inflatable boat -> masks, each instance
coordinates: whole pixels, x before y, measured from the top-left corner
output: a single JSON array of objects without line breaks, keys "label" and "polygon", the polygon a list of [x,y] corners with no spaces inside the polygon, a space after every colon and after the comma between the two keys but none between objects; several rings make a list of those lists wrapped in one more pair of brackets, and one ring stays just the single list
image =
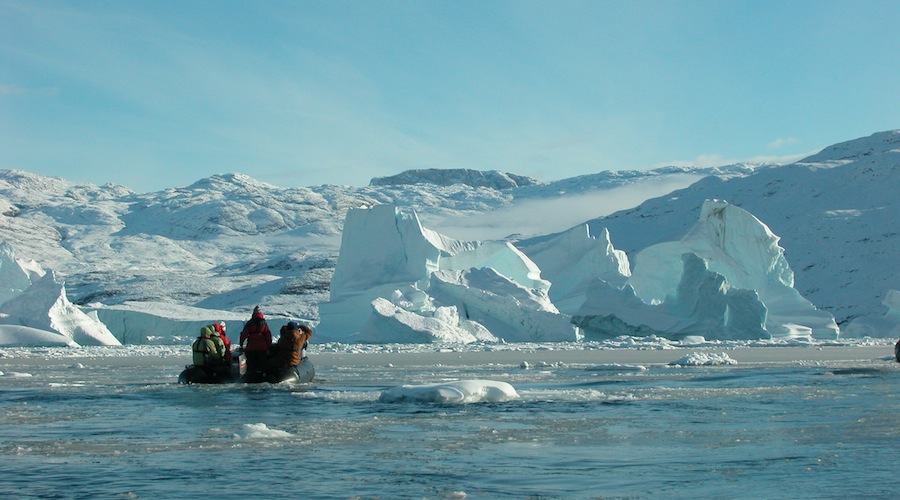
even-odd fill
[{"label": "inflatable boat", "polygon": [[235,383],[280,383],[284,382],[297,383],[309,383],[315,378],[315,369],[308,357],[304,357],[299,365],[286,370],[249,369],[246,356],[242,351],[233,352],[231,365],[227,367],[213,368],[191,365],[186,366],[179,376],[178,382],[182,384],[212,384]]},{"label": "inflatable boat", "polygon": [[284,382],[297,383],[306,383],[310,382],[314,379],[315,373],[314,366],[308,357],[304,357],[298,366],[284,370],[276,369],[255,369],[252,366],[247,368],[244,374],[240,377],[240,381],[246,383],[280,383]]}]

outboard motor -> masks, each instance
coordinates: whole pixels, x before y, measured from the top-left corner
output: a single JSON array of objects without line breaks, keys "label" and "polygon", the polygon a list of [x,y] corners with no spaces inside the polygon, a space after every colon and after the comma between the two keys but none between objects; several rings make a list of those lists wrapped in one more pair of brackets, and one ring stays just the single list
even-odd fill
[{"label": "outboard motor", "polygon": [[231,367],[230,366],[231,375],[234,380],[239,380],[246,375],[247,369],[247,363],[246,356],[242,350],[238,350],[232,354]]}]

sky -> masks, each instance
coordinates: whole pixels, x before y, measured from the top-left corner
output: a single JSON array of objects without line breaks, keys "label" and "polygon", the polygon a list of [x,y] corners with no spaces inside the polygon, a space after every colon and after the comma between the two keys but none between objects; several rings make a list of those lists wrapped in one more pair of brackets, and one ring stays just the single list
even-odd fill
[{"label": "sky", "polygon": [[609,1],[468,1],[302,1],[156,0],[152,2],[0,0],[0,166],[100,185],[113,182],[143,193],[184,186],[215,174],[239,172],[282,187],[330,184],[367,185],[371,178],[417,168],[465,168],[506,171],[550,181],[603,171],[678,165],[714,166],[743,161],[792,161],[829,145],[900,127],[900,3],[895,0]]}]

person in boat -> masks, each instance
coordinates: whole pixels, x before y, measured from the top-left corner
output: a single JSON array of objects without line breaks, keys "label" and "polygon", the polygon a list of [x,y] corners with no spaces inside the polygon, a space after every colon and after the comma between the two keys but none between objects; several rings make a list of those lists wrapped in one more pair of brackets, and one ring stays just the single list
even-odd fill
[{"label": "person in boat", "polygon": [[240,334],[239,343],[245,354],[247,359],[247,367],[248,371],[258,371],[264,369],[266,364],[268,352],[272,343],[272,335],[264,316],[258,305],[253,310],[251,317],[245,324]]},{"label": "person in boat", "polygon": [[274,348],[275,354],[270,360],[268,370],[272,379],[279,381],[289,378],[291,370],[300,378],[301,376],[297,368],[306,356],[306,349],[313,332],[309,326],[291,321],[281,328],[279,338]]},{"label": "person in boat", "polygon": [[215,328],[211,325],[202,327],[199,335],[192,345],[193,363],[195,367],[199,367],[211,375],[219,371],[227,370],[228,366],[225,362],[225,356],[226,350],[224,342],[217,334]]},{"label": "person in boat", "polygon": [[895,357],[898,362],[900,362],[900,340],[898,340],[898,341],[895,345],[894,349]]},{"label": "person in boat", "polygon": [[226,324],[224,321],[220,321],[212,325],[219,337],[222,341],[225,347],[225,353],[224,360],[225,364],[230,366],[232,360],[231,345],[230,341],[227,337],[226,332]]}]

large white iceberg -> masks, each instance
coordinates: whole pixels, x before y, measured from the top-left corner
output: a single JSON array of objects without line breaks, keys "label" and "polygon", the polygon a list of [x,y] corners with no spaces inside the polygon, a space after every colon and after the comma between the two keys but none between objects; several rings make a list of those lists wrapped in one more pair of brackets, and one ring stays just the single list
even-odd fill
[{"label": "large white iceberg", "polygon": [[770,338],[765,328],[766,308],[753,290],[731,288],[722,275],[708,269],[705,261],[693,253],[684,253],[682,257],[683,263],[681,277],[676,292],[667,296],[665,301],[648,305],[636,295],[630,284],[620,289],[602,280],[596,280],[588,292],[586,301],[573,319],[587,339],[600,339],[624,335],[639,336],[655,335],[675,340],[693,336],[724,340],[753,339]]},{"label": "large white iceberg", "polygon": [[369,209],[355,209],[348,212],[344,227],[341,249],[331,286],[330,300],[319,305],[320,320],[316,335],[326,340],[378,342],[440,341],[469,342],[477,340],[575,340],[579,334],[567,315],[560,314],[548,297],[550,283],[542,279],[537,265],[510,243],[455,240],[423,227],[415,213],[387,205],[379,205]]},{"label": "large white iceberg", "polygon": [[[3,242],[0,246],[0,306],[0,325],[4,325],[3,345],[121,345],[116,338],[96,316],[89,315],[67,299],[64,282],[52,271],[46,272],[32,261],[24,262],[17,259],[11,246]],[[46,332],[41,335],[34,330]],[[9,328],[19,326],[28,328]]]},{"label": "large white iceberg", "polygon": [[51,270],[20,295],[9,300],[0,306],[0,312],[4,315],[0,319],[0,323],[26,326],[42,330],[57,332],[71,339],[79,345],[121,345],[121,343],[96,316],[89,315],[67,299],[64,283]]},{"label": "large white iceberg", "polygon": [[723,201],[709,200],[704,203],[699,220],[681,240],[652,245],[639,252],[634,259],[635,265],[627,287],[620,289],[596,283],[576,319],[579,325],[596,333],[659,334],[665,336],[703,335],[709,338],[776,338],[809,337],[824,339],[838,338],[839,330],[831,314],[817,309],[793,288],[793,273],[778,242],[779,238],[749,212]]}]

